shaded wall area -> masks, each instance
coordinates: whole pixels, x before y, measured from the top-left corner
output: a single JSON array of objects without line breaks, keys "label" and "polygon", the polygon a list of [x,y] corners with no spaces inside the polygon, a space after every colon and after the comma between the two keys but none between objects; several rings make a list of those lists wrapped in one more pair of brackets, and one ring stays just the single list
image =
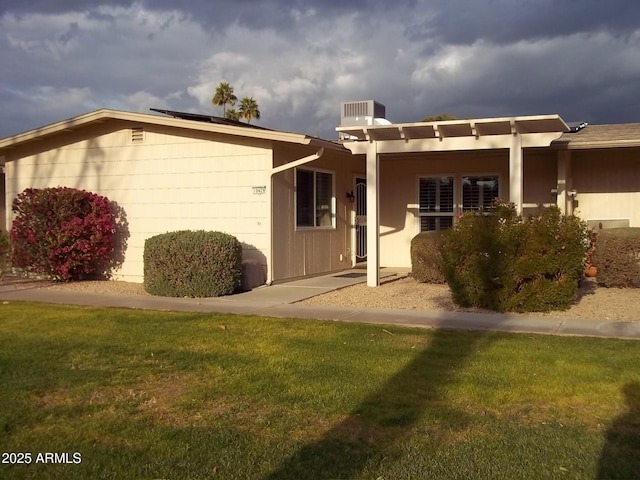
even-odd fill
[{"label": "shaded wall area", "polygon": [[[273,175],[273,277],[275,281],[342,270],[352,266],[353,246],[353,204],[347,199],[347,193],[354,190],[355,175],[364,173],[364,159],[353,155],[347,151],[341,152],[326,148],[321,158],[300,166],[300,168],[317,169],[332,173],[334,179],[335,227],[320,228],[296,227],[296,200],[295,167]],[[280,166],[312,154],[318,150],[301,146],[280,144],[274,147],[274,166]]]}]

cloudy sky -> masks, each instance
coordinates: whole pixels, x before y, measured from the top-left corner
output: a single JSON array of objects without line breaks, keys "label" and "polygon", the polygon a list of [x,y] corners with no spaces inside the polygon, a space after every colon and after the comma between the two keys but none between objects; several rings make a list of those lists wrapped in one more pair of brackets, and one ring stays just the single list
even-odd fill
[{"label": "cloudy sky", "polygon": [[411,122],[442,112],[461,117],[507,116],[558,113],[567,121],[614,123],[640,121],[640,2],[633,0],[185,0],[0,0],[0,138],[101,108],[146,112],[152,107],[220,115],[222,110],[211,105],[212,94],[220,81],[231,82],[238,97],[254,96],[263,115],[258,124],[270,128],[305,133],[331,139],[336,138],[335,128],[339,123],[339,106],[342,101],[374,99],[386,105],[386,117],[393,122]]}]

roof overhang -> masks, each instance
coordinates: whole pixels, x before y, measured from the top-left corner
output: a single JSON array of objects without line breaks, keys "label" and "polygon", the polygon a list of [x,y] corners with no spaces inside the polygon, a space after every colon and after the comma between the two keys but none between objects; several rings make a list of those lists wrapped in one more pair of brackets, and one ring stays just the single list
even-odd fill
[{"label": "roof overhang", "polygon": [[514,136],[520,136],[522,140],[522,147],[539,147],[548,146],[565,132],[570,131],[568,126],[557,114],[536,116],[472,119],[383,125],[337,127],[336,130],[345,138],[344,145],[354,153],[366,153],[368,143],[377,142],[377,153],[402,153],[426,151],[446,151],[508,148],[512,145]]},{"label": "roof overhang", "polygon": [[12,136],[0,140],[0,157],[6,151],[33,142],[37,142],[49,137],[77,130],[93,124],[98,124],[114,120],[119,120],[138,125],[156,125],[201,132],[205,132],[249,138],[326,148],[343,151],[345,150],[341,144],[301,134],[264,129],[249,128],[241,126],[212,123],[148,114],[128,112],[108,109],[101,109]]}]

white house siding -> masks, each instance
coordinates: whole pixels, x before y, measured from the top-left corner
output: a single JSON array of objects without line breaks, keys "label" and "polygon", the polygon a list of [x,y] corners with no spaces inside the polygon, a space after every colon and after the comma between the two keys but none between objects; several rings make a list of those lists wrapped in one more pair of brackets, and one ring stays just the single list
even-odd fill
[{"label": "white house siding", "polygon": [[640,150],[635,148],[601,149],[571,151],[572,175],[572,186],[577,192],[575,199],[577,203],[573,212],[585,220],[615,220],[619,219],[628,220],[631,227],[640,227]]},{"label": "white house siding", "polygon": [[115,122],[109,122],[91,130],[64,136],[58,141],[46,140],[38,144],[37,151],[13,153],[6,167],[6,181],[9,200],[28,187],[39,188],[65,186],[85,189],[105,196],[119,204],[125,211],[130,235],[124,264],[114,275],[116,279],[143,282],[143,248],[146,239],[157,234],[178,230],[219,230],[235,235],[243,244],[245,258],[253,258],[265,265],[269,242],[267,224],[269,217],[268,197],[253,188],[267,186],[267,171],[271,164],[271,149],[267,143],[245,139],[244,144],[230,143],[227,138],[209,133],[182,135],[185,131],[144,124],[144,141],[132,144],[130,125],[119,123],[117,131],[111,131]]}]

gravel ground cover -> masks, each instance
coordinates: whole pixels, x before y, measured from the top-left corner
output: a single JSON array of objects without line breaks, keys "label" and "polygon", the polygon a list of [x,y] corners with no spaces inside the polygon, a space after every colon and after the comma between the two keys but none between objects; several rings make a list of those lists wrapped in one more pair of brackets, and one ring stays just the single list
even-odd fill
[{"label": "gravel ground cover", "polygon": [[[361,284],[308,299],[300,303],[311,305],[352,306],[356,307],[446,311],[469,311],[482,312],[477,309],[463,309],[453,303],[448,286],[418,283],[408,276],[400,276],[385,280],[377,290]],[[569,310],[546,313],[528,313],[537,316],[594,319],[621,321],[640,321],[638,309],[640,302],[640,289],[618,289],[598,288],[593,280],[585,279],[580,287],[578,298],[575,303]]]}]

